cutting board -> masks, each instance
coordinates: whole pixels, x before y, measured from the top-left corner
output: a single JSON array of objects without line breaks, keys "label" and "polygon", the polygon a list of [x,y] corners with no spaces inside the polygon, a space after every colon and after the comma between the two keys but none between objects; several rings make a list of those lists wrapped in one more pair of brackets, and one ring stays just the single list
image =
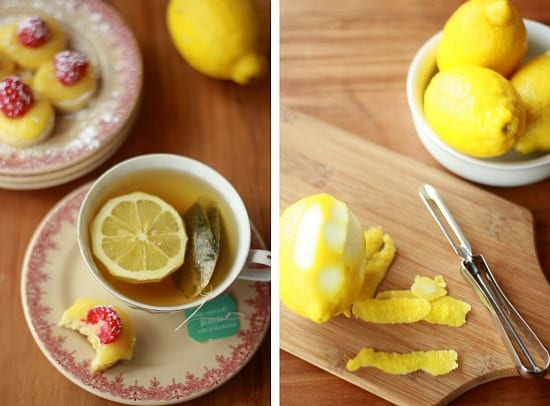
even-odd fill
[{"label": "cutting board", "polygon": [[[416,275],[430,276],[443,275],[447,282],[449,294],[471,304],[466,326],[458,328],[433,325],[425,322],[397,325],[385,325],[369,323],[339,315],[324,324],[317,324],[292,313],[281,302],[280,315],[280,348],[395,404],[420,405],[445,404],[464,392],[482,383],[504,377],[518,375],[487,310],[459,271],[460,262],[418,196],[418,188],[427,182],[437,189],[470,242],[474,253],[483,253],[502,289],[537,334],[546,347],[550,347],[550,286],[536,258],[532,215],[528,210],[484,191],[443,171],[436,170],[297,112],[282,109],[280,129],[280,202],[282,210],[300,198],[319,192],[326,192],[345,202],[357,216],[364,228],[380,225],[393,238],[397,251],[395,259],[379,290],[409,288]],[[363,368],[353,373],[346,370],[346,362],[364,347],[370,347],[383,351],[408,352],[416,350],[453,349],[457,351],[459,368],[438,378],[422,372],[405,375],[390,375],[373,368]]]}]

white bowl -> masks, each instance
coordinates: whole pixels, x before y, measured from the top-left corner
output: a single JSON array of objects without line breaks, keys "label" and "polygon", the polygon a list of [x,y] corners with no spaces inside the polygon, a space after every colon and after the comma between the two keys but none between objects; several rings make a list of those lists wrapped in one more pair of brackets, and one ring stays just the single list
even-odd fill
[{"label": "white bowl", "polygon": [[[441,140],[428,123],[424,114],[423,105],[424,90],[437,70],[436,63],[436,50],[441,35],[440,31],[431,38],[422,46],[413,59],[408,72],[406,88],[408,102],[416,131],[421,141],[430,154],[443,166],[452,172],[468,180],[482,184],[493,186],[518,186],[534,183],[550,177],[550,153],[526,156],[521,156],[513,151],[496,158],[484,159],[475,158],[464,154],[454,149]],[[524,61],[550,50],[550,27],[532,20],[524,20],[528,35],[528,48]]]}]

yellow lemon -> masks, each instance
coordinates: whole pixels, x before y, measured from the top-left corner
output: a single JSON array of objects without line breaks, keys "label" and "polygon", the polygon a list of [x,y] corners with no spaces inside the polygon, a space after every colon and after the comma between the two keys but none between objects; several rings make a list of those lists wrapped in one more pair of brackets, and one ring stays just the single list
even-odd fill
[{"label": "yellow lemon", "polygon": [[511,78],[511,82],[523,99],[526,109],[526,126],[523,134],[514,147],[516,151],[522,154],[527,154],[537,152],[545,152],[550,151],[550,52],[532,59],[518,69]]},{"label": "yellow lemon", "polygon": [[111,199],[101,208],[91,225],[91,236],[93,253],[105,266],[114,277],[132,283],[157,282],[173,272],[183,264],[186,249],[187,237],[182,218],[174,208],[163,200],[155,196],[140,192],[135,192]]},{"label": "yellow lemon", "polygon": [[264,75],[267,69],[267,60],[265,55],[268,43],[267,26],[254,0],[171,0],[167,9],[167,24],[169,32],[177,49],[192,67],[206,75],[220,79],[230,79],[240,84],[245,84]]},{"label": "yellow lemon", "polygon": [[475,157],[494,157],[505,153],[512,148],[522,133],[525,126],[525,106],[520,96],[508,80],[493,70],[473,65],[465,65],[437,73],[429,83],[424,96],[424,110],[426,118],[436,133],[449,145],[459,151]]},{"label": "yellow lemon", "polygon": [[280,297],[285,306],[300,316],[310,319],[318,323],[324,322],[336,315],[348,311],[357,296],[365,278],[365,267],[366,247],[364,234],[359,221],[344,203],[327,194],[317,194],[302,199],[287,208],[282,214],[280,220]]},{"label": "yellow lemon", "polygon": [[527,33],[521,16],[511,3],[507,0],[470,0],[458,7],[445,24],[437,51],[437,66],[441,72],[455,66],[471,64],[487,67],[494,70],[507,77],[512,73],[519,64],[527,49]]}]

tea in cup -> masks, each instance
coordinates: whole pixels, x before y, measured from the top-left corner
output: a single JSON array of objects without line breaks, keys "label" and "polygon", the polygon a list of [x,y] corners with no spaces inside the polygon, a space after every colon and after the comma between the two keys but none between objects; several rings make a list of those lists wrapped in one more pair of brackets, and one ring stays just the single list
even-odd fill
[{"label": "tea in cup", "polygon": [[[99,283],[111,293],[132,307],[151,312],[172,312],[196,307],[226,291],[237,278],[259,281],[270,281],[270,251],[250,249],[251,235],[251,226],[245,205],[233,186],[222,175],[203,163],[186,157],[170,154],[149,154],[132,158],[113,166],[94,182],[84,198],[77,220],[77,236],[81,255],[88,269]],[[179,270],[155,282],[141,283],[130,283],[112,274],[94,252],[92,245],[91,224],[102,208],[112,199],[135,192],[141,192],[160,198],[182,215],[198,201],[212,202],[219,215],[219,252],[212,275],[207,287],[198,295],[191,299],[182,293],[182,287],[177,285],[174,276]]]}]

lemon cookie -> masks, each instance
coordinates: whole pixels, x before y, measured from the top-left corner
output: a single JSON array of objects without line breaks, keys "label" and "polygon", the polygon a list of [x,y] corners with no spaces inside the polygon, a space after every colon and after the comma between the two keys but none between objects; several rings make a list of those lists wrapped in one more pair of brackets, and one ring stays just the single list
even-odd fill
[{"label": "lemon cookie", "polygon": [[13,61],[6,55],[2,52],[0,52],[0,80],[1,80],[8,76],[12,75],[15,71],[15,65]]},{"label": "lemon cookie", "polygon": [[93,371],[102,371],[112,366],[121,360],[132,360],[136,338],[134,326],[128,315],[119,308],[99,300],[91,298],[82,298],[75,301],[72,306],[65,310],[58,325],[70,329],[75,330],[86,336],[94,348],[96,353],[91,365]]},{"label": "lemon cookie", "polygon": [[40,143],[49,137],[53,129],[55,118],[54,110],[48,100],[35,97],[30,87],[24,83],[17,76],[9,76],[0,82],[0,140],[13,146],[18,147],[28,147]]},{"label": "lemon cookie", "polygon": [[34,77],[32,82],[34,90],[40,95],[50,100],[55,108],[63,112],[73,112],[82,108],[87,105],[94,96],[97,89],[97,79],[94,68],[87,57],[83,54],[79,52],[70,50],[65,50],[56,54],[53,58],[38,69]]},{"label": "lemon cookie", "polygon": [[49,60],[58,52],[62,50],[66,47],[66,38],[59,24],[53,19],[48,17],[34,16],[27,16],[18,20],[0,27],[0,49],[12,57],[16,64],[25,69],[34,70],[44,63]]}]

